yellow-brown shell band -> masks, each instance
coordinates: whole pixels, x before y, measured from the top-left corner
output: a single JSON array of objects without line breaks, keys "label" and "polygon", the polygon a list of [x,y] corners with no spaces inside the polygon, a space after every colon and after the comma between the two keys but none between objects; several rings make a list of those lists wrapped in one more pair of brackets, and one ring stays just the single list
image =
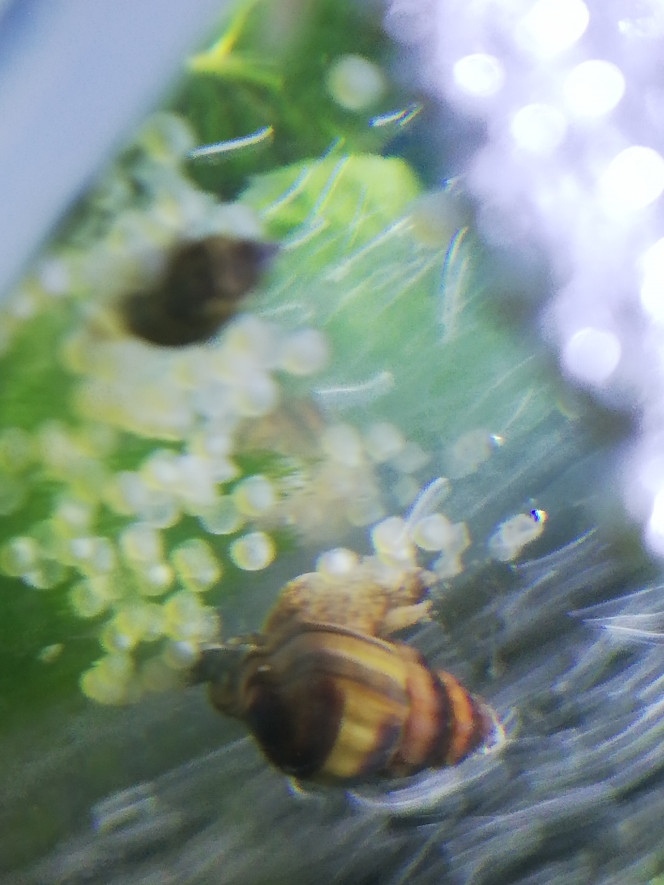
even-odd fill
[{"label": "yellow-brown shell band", "polygon": [[457,764],[485,740],[491,725],[483,705],[469,694],[449,672],[431,670],[416,650],[334,625],[322,624],[299,624],[296,629],[271,638],[264,646],[254,648],[247,656],[237,687],[238,705],[226,711],[245,720],[269,760],[289,774],[327,781],[355,781],[374,776],[404,776],[427,768]]},{"label": "yellow-brown shell band", "polygon": [[409,708],[403,661],[392,645],[342,628],[307,625],[273,643],[265,652],[252,654],[242,692],[245,700],[243,715],[268,758],[285,771],[300,777],[317,777],[323,780],[353,780],[385,770],[399,740]]},{"label": "yellow-brown shell band", "polygon": [[490,725],[479,704],[473,698],[449,672],[439,670],[437,676],[444,690],[447,699],[449,724],[446,744],[441,746],[441,752],[444,753],[443,765],[455,765],[480,745],[486,738]]}]

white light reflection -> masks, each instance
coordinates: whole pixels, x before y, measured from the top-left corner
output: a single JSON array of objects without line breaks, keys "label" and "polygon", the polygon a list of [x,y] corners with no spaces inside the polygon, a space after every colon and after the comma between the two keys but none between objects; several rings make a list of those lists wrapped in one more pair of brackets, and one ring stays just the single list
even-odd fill
[{"label": "white light reflection", "polygon": [[530,104],[520,109],[512,118],[510,129],[517,146],[531,153],[542,156],[550,155],[564,138],[567,126],[564,115],[554,107],[544,104]]},{"label": "white light reflection", "polygon": [[563,364],[568,373],[581,382],[597,386],[603,386],[614,372],[620,360],[621,354],[621,345],[616,335],[608,331],[588,327],[580,330],[573,334],[564,347],[562,358]]},{"label": "white light reflection", "polygon": [[632,212],[644,208],[656,200],[664,189],[664,160],[658,152],[651,148],[643,146],[632,146],[620,152],[611,162],[602,175],[599,182],[598,194],[604,208],[610,215],[618,216],[625,212]]},{"label": "white light reflection", "polygon": [[503,66],[498,59],[491,55],[483,53],[476,53],[462,58],[454,65],[453,70],[454,81],[460,89],[469,95],[479,97],[489,97],[495,94],[502,88],[505,78]]},{"label": "white light reflection", "polygon": [[[476,148],[469,147],[467,164],[460,167],[461,177],[477,205],[475,223],[481,238],[516,257],[518,267],[528,267],[535,249],[541,243],[555,275],[557,295],[547,315],[551,336],[560,343],[560,365],[570,377],[608,396],[609,401],[625,401],[628,378],[640,419],[634,430],[636,441],[624,464],[624,504],[646,531],[655,494],[664,489],[664,475],[646,489],[635,480],[654,435],[664,451],[664,124],[661,69],[664,7],[662,0],[483,0],[465,4],[450,0],[387,0],[389,22],[409,25],[405,43],[418,38],[423,88],[479,119],[486,137]],[[397,41],[404,42],[398,28],[390,28]]]},{"label": "white light reflection", "polygon": [[652,318],[659,322],[664,322],[664,237],[652,245],[643,255],[641,262],[643,277],[640,293],[640,297],[642,305]]},{"label": "white light reflection", "polygon": [[646,529],[645,536],[646,543],[655,554],[664,555],[664,488],[661,488],[655,496],[653,501],[651,513]]},{"label": "white light reflection", "polygon": [[587,6],[580,0],[538,0],[518,24],[515,33],[515,39],[522,49],[544,59],[550,59],[574,45],[585,32],[590,18]]},{"label": "white light reflection", "polygon": [[253,146],[267,140],[270,140],[274,132],[273,127],[269,125],[263,127],[248,135],[236,138],[202,146],[190,150],[188,155],[190,159],[209,158]]},{"label": "white light reflection", "polygon": [[564,88],[565,101],[570,111],[577,116],[593,118],[603,116],[612,110],[619,102],[624,94],[625,82],[623,74],[615,64],[601,60],[590,60],[575,66],[565,79]]}]

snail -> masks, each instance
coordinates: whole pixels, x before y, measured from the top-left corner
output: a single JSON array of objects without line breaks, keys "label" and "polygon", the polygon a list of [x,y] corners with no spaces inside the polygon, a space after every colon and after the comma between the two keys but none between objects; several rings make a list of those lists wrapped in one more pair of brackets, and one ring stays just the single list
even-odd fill
[{"label": "snail", "polygon": [[428,587],[429,573],[412,568],[393,583],[372,579],[361,569],[359,575],[332,576],[319,573],[304,574],[284,587],[259,633],[202,650],[191,676],[191,682],[208,682],[210,702],[218,710],[245,723],[268,760],[291,777],[323,783],[351,784],[383,777],[403,777],[428,768],[455,765],[486,742],[496,729],[496,716],[485,703],[471,694],[448,672],[432,668],[414,648],[386,637],[396,630],[428,617],[429,602],[422,599]]},{"label": "snail", "polygon": [[240,304],[258,282],[267,261],[275,251],[274,245],[246,239],[234,239],[219,235],[181,244],[174,249],[159,280],[151,286],[125,296],[120,305],[121,320],[128,331],[144,340],[157,345],[175,347],[202,342],[213,336],[223,324],[236,314]]}]

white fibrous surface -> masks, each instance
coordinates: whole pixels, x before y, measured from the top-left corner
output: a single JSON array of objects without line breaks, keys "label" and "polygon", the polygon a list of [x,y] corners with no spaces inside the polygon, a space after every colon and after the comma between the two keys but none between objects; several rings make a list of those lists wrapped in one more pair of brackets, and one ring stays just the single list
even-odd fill
[{"label": "white fibrous surface", "polygon": [[392,37],[417,54],[421,84],[449,106],[484,125],[485,142],[469,155],[462,178],[477,204],[479,233],[492,246],[527,255],[534,249],[543,251],[551,269],[552,289],[541,313],[542,334],[558,348],[563,375],[611,405],[641,413],[639,434],[625,460],[623,473],[625,502],[629,513],[644,523],[646,545],[664,555],[663,497],[664,377],[664,121],[661,111],[664,88],[660,69],[664,55],[664,6],[657,0],[639,2],[594,0],[392,0],[386,5],[385,26]]}]

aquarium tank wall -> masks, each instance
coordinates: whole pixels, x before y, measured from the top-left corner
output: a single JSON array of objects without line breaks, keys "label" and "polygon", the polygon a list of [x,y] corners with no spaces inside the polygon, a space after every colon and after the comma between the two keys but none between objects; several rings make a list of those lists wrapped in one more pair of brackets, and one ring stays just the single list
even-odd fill
[{"label": "aquarium tank wall", "polygon": [[193,2],[180,9],[149,3],[84,4],[0,3],[3,243],[0,265],[0,750],[0,884],[5,885],[177,882],[223,885],[293,883],[533,885],[654,885],[664,880],[664,777],[661,408],[661,196],[664,186],[658,79],[663,31],[659,5],[533,0],[464,4],[450,0]]}]

